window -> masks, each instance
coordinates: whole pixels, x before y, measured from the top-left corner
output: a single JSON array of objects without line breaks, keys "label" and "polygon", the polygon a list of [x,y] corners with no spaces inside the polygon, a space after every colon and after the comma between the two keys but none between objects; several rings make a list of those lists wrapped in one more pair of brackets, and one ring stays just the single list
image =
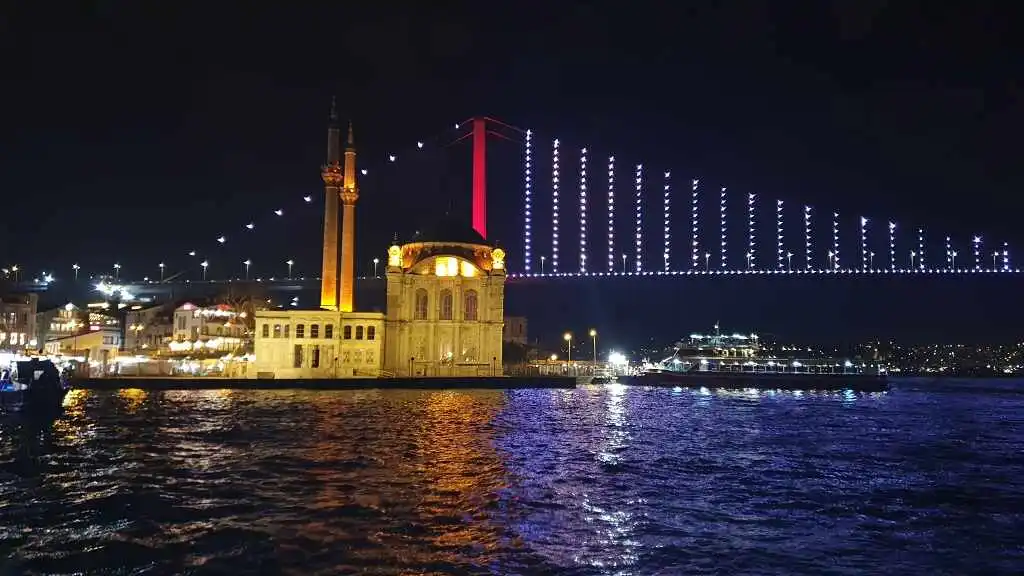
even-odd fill
[{"label": "window", "polygon": [[333,324],[326,324],[325,327],[325,332],[324,337],[328,339],[332,339],[333,337]]},{"label": "window", "polygon": [[[289,338],[290,336],[290,329],[291,325],[289,324],[285,324],[284,326],[284,330],[283,337],[285,338]],[[218,333],[220,332],[218,329]]]},{"label": "window", "polygon": [[468,290],[465,295],[464,319],[468,321],[476,321],[478,318],[478,303],[477,292],[473,290]]},{"label": "window", "polygon": [[303,324],[297,324],[296,326],[295,337],[298,338],[304,338],[305,336],[305,325]]},{"label": "window", "polygon": [[311,324],[310,327],[310,337],[313,338],[319,338],[319,325],[317,324]]},{"label": "window", "polygon": [[300,343],[294,346],[293,359],[293,368],[301,368],[303,365],[303,347]]},{"label": "window", "polygon": [[367,340],[375,340],[375,326],[371,326],[373,325],[367,327]]},{"label": "window", "polygon": [[279,324],[275,324],[273,330],[273,337],[276,338],[281,338],[282,332],[282,326]]},{"label": "window", "polygon": [[269,338],[270,332],[270,324],[266,323],[265,323],[263,324],[262,325],[262,338]]},{"label": "window", "polygon": [[352,339],[352,329],[351,325],[345,325],[343,328],[343,339],[348,340]]},{"label": "window", "polygon": [[355,335],[355,339],[358,340],[362,340],[364,335],[364,326],[360,325],[356,326]]},{"label": "window", "polygon": [[318,368],[320,365],[320,346],[313,346],[312,352],[311,365],[312,368]]},{"label": "window", "polygon": [[445,289],[440,293],[440,320],[452,320],[453,308],[453,298],[451,290]]},{"label": "window", "polygon": [[415,296],[415,304],[414,319],[419,320],[424,320],[427,318],[428,300],[427,290],[421,288],[416,291]]},{"label": "window", "polygon": [[373,364],[374,362],[374,354],[373,350],[367,350],[366,353],[366,363],[369,364]]}]

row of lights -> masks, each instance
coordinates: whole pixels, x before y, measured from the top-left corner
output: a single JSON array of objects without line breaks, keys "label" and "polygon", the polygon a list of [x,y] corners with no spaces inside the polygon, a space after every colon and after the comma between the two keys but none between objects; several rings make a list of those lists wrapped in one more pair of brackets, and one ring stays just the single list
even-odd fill
[{"label": "row of lights", "polygon": [[[953,274],[1019,274],[1023,270],[1006,268],[978,269],[971,268],[955,269],[939,269],[901,268],[893,270],[887,268],[863,270],[858,268],[850,269],[802,269],[736,270],[706,269],[696,270],[599,272],[529,273],[509,273],[508,278],[625,277],[652,276],[764,275],[827,275],[831,274],[842,275],[857,275],[861,274],[882,275],[926,274],[934,275]],[[711,253],[704,253],[705,259],[710,260]],[[788,257],[794,255],[788,251]]]}]

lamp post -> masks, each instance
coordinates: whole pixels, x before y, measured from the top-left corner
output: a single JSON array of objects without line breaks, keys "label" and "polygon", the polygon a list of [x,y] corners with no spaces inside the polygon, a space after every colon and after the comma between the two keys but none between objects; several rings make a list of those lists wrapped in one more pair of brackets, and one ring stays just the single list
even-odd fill
[{"label": "lamp post", "polygon": [[875,254],[872,250],[870,253],[869,251],[869,270],[873,270],[873,261]]},{"label": "lamp post", "polygon": [[832,263],[834,256],[834,252],[832,251],[828,251],[827,254],[827,261],[826,268],[831,269],[832,267]]},{"label": "lamp post", "polygon": [[245,279],[249,281],[249,275],[251,263],[251,260],[247,259],[243,262],[243,263],[245,267]]},{"label": "lamp post", "polygon": [[915,262],[915,258],[917,255],[916,251],[911,250],[913,251],[910,251],[910,269],[914,269]]},{"label": "lamp post", "polygon": [[294,264],[294,260],[288,259],[286,263],[288,267],[288,279],[291,280],[292,274],[292,269]]},{"label": "lamp post", "polygon": [[119,271],[121,267],[119,263],[115,263],[113,266],[115,278],[115,280],[119,280]]},{"label": "lamp post", "polygon": [[954,272],[956,270],[955,263],[955,259],[957,255],[957,253],[955,250],[950,252],[950,257],[951,267]]},{"label": "lamp post", "polygon": [[18,265],[14,265],[11,269],[14,274],[14,280],[16,284],[18,281],[19,276],[18,271],[19,273],[19,267]]},{"label": "lamp post", "polygon": [[203,281],[206,281],[207,275],[207,269],[209,264],[207,260],[202,261],[200,264],[202,268],[202,277]]},{"label": "lamp post", "polygon": [[626,272],[627,255],[624,252],[621,256],[623,265],[623,274],[627,273]]},{"label": "lamp post", "polygon": [[746,255],[746,263],[747,269],[751,269],[751,262],[752,256],[751,252],[747,252]]},{"label": "lamp post", "polygon": [[571,355],[572,339],[572,335],[570,332],[566,332],[563,337],[567,344],[567,361],[571,366]]},{"label": "lamp post", "polygon": [[158,264],[158,266],[160,270],[160,279],[162,283],[164,279],[165,269],[165,264],[162,262]]},{"label": "lamp post", "polygon": [[589,334],[592,339],[593,343],[593,362],[594,368],[596,371],[597,363],[597,333],[596,329],[590,329]]},{"label": "lamp post", "polygon": [[78,281],[80,267],[76,262],[72,267],[74,271],[74,278],[76,282]]},{"label": "lamp post", "polygon": [[792,272],[791,261],[793,255],[790,251],[786,253],[787,261],[787,272]]},{"label": "lamp post", "polygon": [[709,270],[709,263],[710,253],[705,252],[707,253],[704,254],[705,260],[705,272],[707,273]]},{"label": "lamp post", "polygon": [[540,258],[541,269],[540,270],[541,275],[545,275],[545,268],[546,256],[542,255]]},{"label": "lamp post", "polygon": [[997,266],[997,257],[1001,254],[997,251],[992,253],[992,270],[995,271]]},{"label": "lamp post", "polygon": [[373,264],[374,274],[374,278],[378,278],[378,270],[379,258],[376,257],[372,260]]}]

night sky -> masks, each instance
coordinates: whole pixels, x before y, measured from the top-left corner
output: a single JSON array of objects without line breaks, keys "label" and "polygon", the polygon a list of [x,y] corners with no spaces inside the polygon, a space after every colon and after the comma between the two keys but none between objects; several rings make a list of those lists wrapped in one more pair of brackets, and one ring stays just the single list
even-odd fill
[{"label": "night sky", "polygon": [[[647,10],[640,3],[548,2],[419,4],[339,3],[335,10],[265,9],[262,4],[87,2],[72,8],[35,2],[8,3],[0,14],[0,54],[4,78],[0,164],[6,231],[0,238],[0,262],[69,273],[73,262],[92,272],[106,272],[117,261],[126,276],[157,275],[157,261],[197,278],[200,268],[185,253],[196,249],[218,275],[238,275],[241,259],[253,258],[256,273],[282,275],[286,258],[296,259],[296,272],[317,273],[326,116],[333,95],[341,116],[353,120],[363,169],[358,236],[362,272],[395,234],[404,237],[447,212],[469,215],[469,147],[455,140],[454,122],[482,114],[537,133],[539,157],[547,154],[554,136],[575,150],[588,145],[598,159],[614,153],[626,166],[639,162],[735,192],[736,207],[747,192],[844,213],[849,235],[859,215],[927,229],[936,261],[944,234],[953,235],[965,256],[972,233],[1024,250],[1021,143],[1024,127],[1019,16],[1011,3],[859,2],[718,2]],[[1019,292],[1019,279],[958,287],[921,281],[906,291],[915,302],[936,300],[935,306],[882,327],[875,321],[907,312],[883,287],[858,301],[856,289],[823,298],[811,307],[880,309],[855,336],[901,334],[920,339],[998,327],[1011,338],[1020,324],[1006,307],[971,308]],[[657,317],[664,331],[688,332],[716,319],[749,329],[814,337],[827,330],[820,315],[760,314],[788,297],[807,304],[810,290],[792,291],[777,284],[764,303],[736,313],[736,302],[715,302],[715,289],[701,296],[700,314]],[[507,248],[513,263],[522,248],[521,144],[492,140],[490,235]],[[532,301],[590,301],[557,322],[568,325],[597,322],[612,330],[615,314],[594,320],[594,308],[607,309],[621,287],[562,284],[557,299],[526,290],[508,305],[529,314]],[[687,302],[690,286],[679,279],[665,297]],[[950,309],[967,311],[920,329],[922,319]],[[846,255],[857,259],[856,237],[844,238]],[[677,220],[686,227],[685,196],[680,196]],[[817,224],[822,247],[827,243],[826,221]],[[576,245],[575,227],[569,228],[564,246]],[[535,336],[561,329],[539,323]],[[735,243],[742,244],[744,230],[734,226]],[[246,237],[244,223],[258,223]]]}]

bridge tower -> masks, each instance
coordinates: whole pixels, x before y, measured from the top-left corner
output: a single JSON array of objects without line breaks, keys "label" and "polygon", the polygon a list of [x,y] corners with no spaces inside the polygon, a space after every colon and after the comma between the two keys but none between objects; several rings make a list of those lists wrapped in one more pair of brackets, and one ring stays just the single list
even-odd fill
[{"label": "bridge tower", "polygon": [[328,129],[327,160],[320,173],[325,186],[325,198],[320,308],[337,311],[339,293],[338,270],[339,265],[338,236],[339,229],[338,212],[339,199],[342,193],[343,177],[341,168],[340,133],[334,99],[332,99]]}]

